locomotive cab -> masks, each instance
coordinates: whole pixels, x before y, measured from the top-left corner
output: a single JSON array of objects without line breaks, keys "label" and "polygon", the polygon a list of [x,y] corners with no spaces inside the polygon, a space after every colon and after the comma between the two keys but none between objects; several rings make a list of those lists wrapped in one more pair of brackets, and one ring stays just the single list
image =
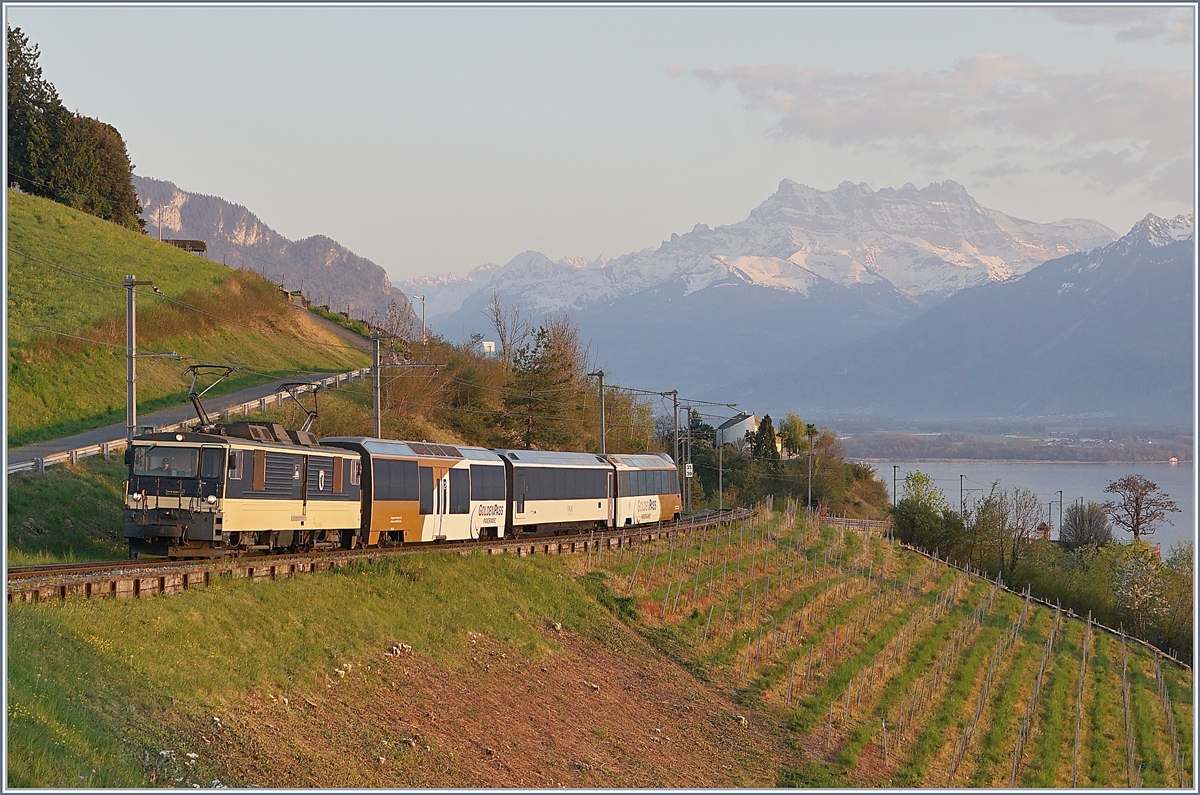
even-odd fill
[{"label": "locomotive cab", "polygon": [[220,548],[222,525],[222,506],[230,456],[228,443],[216,436],[188,433],[184,434],[156,433],[137,437],[125,454],[130,476],[126,483],[124,529],[131,557],[145,554],[175,557],[202,554],[204,548]]}]

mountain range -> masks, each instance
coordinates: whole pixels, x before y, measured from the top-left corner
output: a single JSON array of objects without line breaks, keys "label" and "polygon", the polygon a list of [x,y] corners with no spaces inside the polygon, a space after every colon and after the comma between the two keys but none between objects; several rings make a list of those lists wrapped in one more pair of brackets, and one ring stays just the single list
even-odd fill
[{"label": "mountain range", "polygon": [[148,234],[168,238],[196,239],[205,241],[209,258],[234,267],[240,266],[263,273],[268,278],[281,278],[288,289],[301,289],[310,300],[363,319],[376,315],[385,316],[393,300],[399,312],[419,325],[404,293],[393,286],[383,268],[324,235],[315,235],[294,242],[275,232],[247,208],[218,197],[183,191],[171,182],[134,175],[133,182],[141,204]]},{"label": "mountain range", "polygon": [[965,289],[897,329],[839,346],[797,367],[778,369],[725,386],[728,393],[754,404],[785,405],[824,417],[886,416],[922,419],[1005,417],[1111,418],[1189,423],[1193,408],[1194,236],[1192,215],[1165,219],[1149,214],[1120,239],[1091,251],[1053,259],[1018,277]]},{"label": "mountain range", "polygon": [[1042,225],[980,206],[956,181],[873,191],[868,185],[846,182],[827,192],[786,180],[742,222],[710,228],[703,223],[652,248],[615,258],[551,260],[538,252],[524,252],[503,266],[484,265],[464,277],[444,276],[414,279],[398,284],[405,292],[426,294],[430,326],[451,338],[490,331],[483,310],[495,292],[508,306],[519,306],[536,319],[552,312],[569,312],[592,343],[597,362],[618,382],[664,390],[676,388],[695,397],[728,400],[728,385],[791,369],[843,343],[900,327],[961,290],[1021,276],[1046,260],[1108,244],[1118,236],[1099,222],[1073,218]]}]

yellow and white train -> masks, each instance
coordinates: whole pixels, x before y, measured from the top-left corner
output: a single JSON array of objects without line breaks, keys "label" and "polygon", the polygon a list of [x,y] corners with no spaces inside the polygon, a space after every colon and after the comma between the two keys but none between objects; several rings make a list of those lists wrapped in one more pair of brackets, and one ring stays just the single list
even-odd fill
[{"label": "yellow and white train", "polygon": [[215,557],[242,553],[368,547],[389,544],[498,539],[520,535],[646,524],[678,518],[681,509],[678,472],[669,455],[658,453],[617,455],[498,449],[355,437],[314,438],[304,431],[290,431],[277,424],[239,422],[211,427],[202,433],[153,433],[136,436],[125,457],[130,469],[126,488],[124,530],[131,557],[145,554],[175,557]]}]

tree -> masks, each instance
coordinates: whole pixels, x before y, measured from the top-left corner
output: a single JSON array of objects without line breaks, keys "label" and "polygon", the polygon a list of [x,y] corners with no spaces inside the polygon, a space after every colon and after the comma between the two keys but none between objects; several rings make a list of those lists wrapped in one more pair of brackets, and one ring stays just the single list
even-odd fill
[{"label": "tree", "polygon": [[1157,485],[1140,475],[1130,474],[1108,484],[1104,492],[1117,495],[1117,499],[1105,503],[1105,508],[1115,524],[1131,533],[1135,541],[1145,536],[1153,534],[1156,529],[1154,525],[1164,520],[1167,513],[1180,511],[1175,502],[1166,494],[1160,491]]},{"label": "tree", "polygon": [[[782,441],[784,448],[790,456],[800,455],[807,449],[811,426],[794,413],[788,412],[780,423],[777,434]],[[811,431],[815,434],[815,428]]]},{"label": "tree", "polygon": [[496,333],[501,350],[501,356],[506,363],[512,364],[518,352],[528,344],[533,334],[533,329],[529,318],[525,316],[519,306],[505,307],[500,298],[498,291],[493,289],[492,296],[484,310]]},{"label": "tree", "polygon": [[776,437],[771,417],[767,414],[760,423],[758,430],[751,441],[751,454],[757,460],[770,462],[779,460],[779,453],[776,442]]},{"label": "tree", "polygon": [[1068,550],[1084,546],[1099,546],[1109,543],[1112,539],[1112,529],[1105,504],[1090,502],[1083,504],[1076,503],[1069,506],[1064,514],[1060,535],[1060,541]]},{"label": "tree", "polygon": [[132,229],[142,230],[141,207],[132,184],[132,167],[123,139],[115,128],[100,121],[67,111],[52,84],[43,77],[38,61],[40,53],[19,28],[7,28],[8,95],[7,107],[9,159],[7,164],[8,180],[16,183],[26,192],[45,197]]},{"label": "tree", "polygon": [[550,315],[536,333],[532,342],[520,348],[513,359],[515,378],[504,402],[510,414],[510,426],[527,449],[565,449],[579,434],[579,421],[583,414],[583,396],[586,388],[585,377],[586,350],[580,340],[577,327],[568,315]]}]

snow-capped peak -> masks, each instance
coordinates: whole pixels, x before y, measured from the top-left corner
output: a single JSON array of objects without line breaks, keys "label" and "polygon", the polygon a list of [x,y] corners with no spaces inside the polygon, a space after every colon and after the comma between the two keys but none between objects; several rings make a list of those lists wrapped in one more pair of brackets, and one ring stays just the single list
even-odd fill
[{"label": "snow-capped peak", "polygon": [[1160,247],[1175,242],[1192,239],[1194,235],[1193,214],[1181,214],[1169,219],[1162,218],[1150,213],[1137,223],[1126,236],[1136,240],[1143,240],[1153,246]]},{"label": "snow-capped peak", "polygon": [[[684,234],[673,233],[659,245],[609,260],[580,258],[554,260],[528,250],[498,269],[477,270],[463,280],[448,280],[445,293],[436,300],[440,314],[456,311],[473,292],[496,290],[535,313],[577,309],[655,288],[690,293],[736,282],[808,296],[817,284],[895,291],[919,302],[938,300],[970,286],[1023,274],[1045,261],[1109,244],[1118,236],[1098,222],[1076,219],[1040,224],[981,207],[961,184],[949,180],[919,188],[911,184],[875,191],[865,183],[845,182],[826,192],[784,178],[776,191],[740,222],[713,228],[700,223]],[[471,293],[464,282],[475,284]]]}]

